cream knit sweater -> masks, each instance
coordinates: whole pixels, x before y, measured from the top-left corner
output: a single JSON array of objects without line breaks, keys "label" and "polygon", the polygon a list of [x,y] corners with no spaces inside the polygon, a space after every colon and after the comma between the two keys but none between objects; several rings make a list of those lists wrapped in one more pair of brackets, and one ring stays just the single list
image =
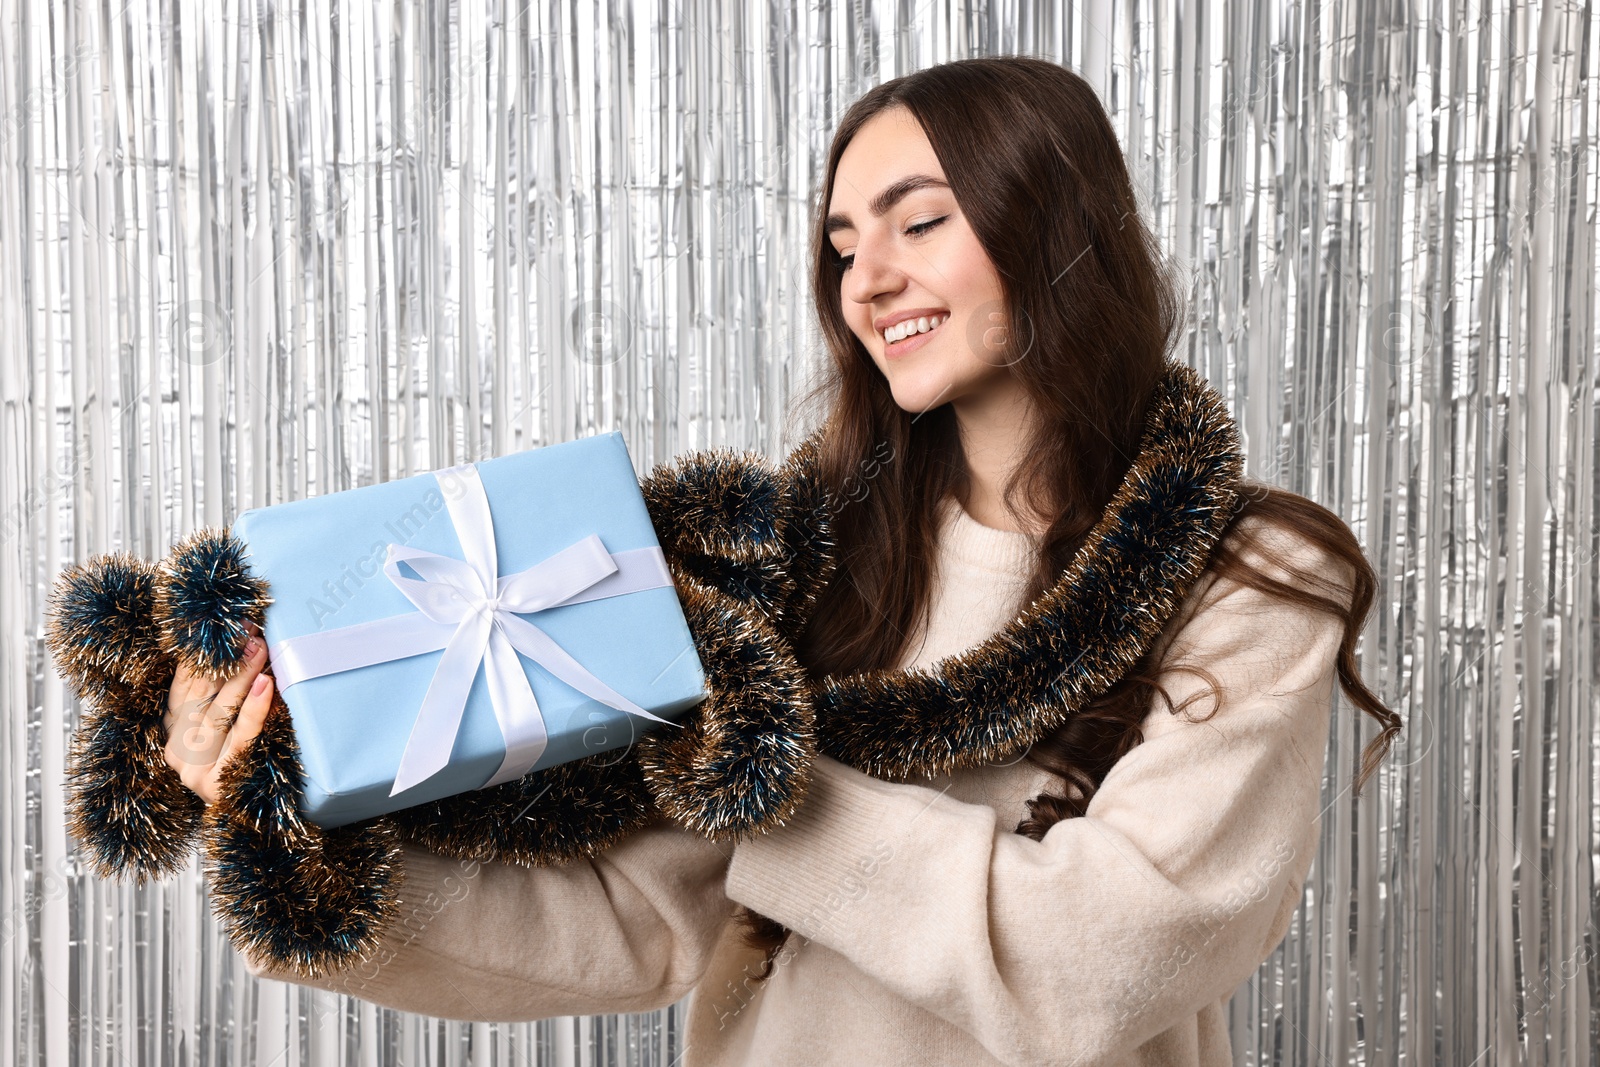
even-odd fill
[{"label": "cream knit sweater", "polygon": [[[689,995],[686,1066],[854,1064],[1223,1066],[1232,1062],[1225,1012],[1229,998],[1283,939],[1319,841],[1321,792],[1339,628],[1333,617],[1306,611],[1206,575],[1162,636],[1171,653],[1213,673],[1228,697],[1220,714],[1196,725],[1158,705],[1144,723],[1145,740],[1111,769],[1084,817],[1062,821],[1039,842],[1014,833],[1028,798],[1059,782],[1024,759],[911,784],[886,783],[824,756],[814,766],[811,790],[790,825],[738,846],[712,843],[663,820],[642,829],[592,860],[541,869],[457,862],[408,848],[403,892],[409,916],[367,964],[313,984],[402,1009],[458,1019],[511,1020],[658,1009]],[[981,526],[951,501],[945,511],[930,624],[904,665],[926,666],[1001,629],[1017,610],[1032,547],[1028,535]],[[742,946],[731,916],[737,903],[747,905],[795,930],[766,983],[752,982],[761,954]],[[1311,574],[1329,575],[1334,564],[1297,537],[1272,534]],[[1174,701],[1206,687],[1190,673],[1167,674]]]}]

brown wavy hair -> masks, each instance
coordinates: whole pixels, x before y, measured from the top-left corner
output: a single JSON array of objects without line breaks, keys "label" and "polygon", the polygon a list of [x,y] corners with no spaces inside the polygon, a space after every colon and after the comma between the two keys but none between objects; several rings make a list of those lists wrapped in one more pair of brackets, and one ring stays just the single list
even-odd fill
[{"label": "brown wavy hair", "polygon": [[[930,141],[954,196],[1001,278],[1011,345],[1025,354],[1007,358],[1038,415],[1031,444],[1005,486],[1004,503],[1016,515],[1019,494],[1039,521],[1050,519],[1023,604],[1050,588],[1101,516],[1136,455],[1149,399],[1184,328],[1184,289],[1141,217],[1115,132],[1092,86],[1056,62],[1024,55],[967,59],[935,66],[875,86],[849,108],[835,132],[811,236],[811,286],[830,360],[799,408],[821,401],[827,413],[819,467],[824,486],[861,489],[836,495],[833,519],[840,564],[796,641],[797,656],[813,677],[891,668],[901,663],[908,637],[927,622],[940,503],[947,495],[968,502],[968,476],[950,404],[913,416],[895,405],[886,381],[843,318],[839,263],[823,228],[840,156],[862,125],[885,108],[909,108]],[[1292,602],[1331,613],[1344,623],[1336,676],[1349,701],[1379,722],[1382,731],[1366,746],[1355,786],[1356,796],[1384,757],[1403,723],[1360,679],[1355,644],[1376,597],[1377,579],[1351,531],[1337,515],[1306,497],[1247,480],[1243,506],[1224,532],[1206,570]],[[1058,820],[1082,816],[1111,765],[1143,740],[1140,726],[1158,692],[1176,714],[1205,692],[1175,706],[1158,680],[1162,670],[1189,670],[1207,680],[1215,714],[1222,700],[1216,679],[1203,670],[1150,661],[1165,645],[1158,640],[1120,681],[1028,751],[1026,759],[1061,778],[1063,789],[1033,797],[1015,832],[1039,841]],[[1242,557],[1249,552],[1292,574],[1295,569],[1258,536],[1263,527],[1293,530],[1348,567],[1349,587],[1294,574],[1330,592],[1325,597],[1267,575]],[[779,923],[741,906],[743,941],[767,954],[757,981],[767,978],[789,931]]]}]

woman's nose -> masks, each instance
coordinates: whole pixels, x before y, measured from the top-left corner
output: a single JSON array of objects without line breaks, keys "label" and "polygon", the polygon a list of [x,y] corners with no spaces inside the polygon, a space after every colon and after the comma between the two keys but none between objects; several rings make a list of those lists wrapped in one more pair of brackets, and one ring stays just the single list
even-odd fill
[{"label": "woman's nose", "polygon": [[843,295],[861,304],[870,304],[883,294],[895,291],[904,284],[903,272],[886,255],[858,246],[850,268],[845,274]]}]

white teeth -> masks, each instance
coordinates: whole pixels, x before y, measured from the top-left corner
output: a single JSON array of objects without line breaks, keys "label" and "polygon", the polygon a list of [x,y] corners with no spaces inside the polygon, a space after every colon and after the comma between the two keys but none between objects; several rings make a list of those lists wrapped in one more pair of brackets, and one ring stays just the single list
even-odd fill
[{"label": "white teeth", "polygon": [[896,342],[915,333],[926,332],[938,326],[947,319],[948,315],[940,315],[931,317],[922,317],[905,321],[884,331],[884,336],[887,342],[892,343]]}]

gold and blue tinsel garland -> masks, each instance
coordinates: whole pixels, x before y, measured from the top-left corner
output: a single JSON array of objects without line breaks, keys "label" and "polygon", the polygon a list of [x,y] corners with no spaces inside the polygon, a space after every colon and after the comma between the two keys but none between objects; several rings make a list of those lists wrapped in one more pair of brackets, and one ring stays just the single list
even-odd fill
[{"label": "gold and blue tinsel garland", "polygon": [[658,816],[712,839],[736,839],[784,825],[804,799],[810,764],[818,750],[886,781],[931,775],[1014,756],[1117,681],[1153,641],[1184,600],[1237,508],[1242,464],[1237,432],[1219,396],[1189,368],[1173,362],[1154,395],[1138,455],[1099,523],[1057,581],[999,634],[928,669],[810,679],[793,656],[793,642],[836,568],[827,492],[817,475],[818,430],[775,467],[758,454],[721,449],[689,453],[657,468],[640,485],[705,671],[709,697],[680,720],[681,730],[649,732],[619,757],[612,751],[536,771],[499,786],[437,800],[350,826],[322,829],[300,815],[301,765],[287,709],[278,695],[261,736],[224,770],[219,802],[206,809],[164,761],[166,690],[179,661],[213,679],[233,673],[249,622],[261,622],[270,594],[226,530],[203,530],[177,545],[158,567],[125,555],[97,557],[62,573],[53,598],[47,638],[58,668],[90,706],[73,742],[70,826],[97,874],[145,879],[170,874],[201,846],[214,906],[237,949],[305,976],[336,972],[369,955],[398,912],[400,846],[408,842],[454,858],[543,866],[595,855]]}]

